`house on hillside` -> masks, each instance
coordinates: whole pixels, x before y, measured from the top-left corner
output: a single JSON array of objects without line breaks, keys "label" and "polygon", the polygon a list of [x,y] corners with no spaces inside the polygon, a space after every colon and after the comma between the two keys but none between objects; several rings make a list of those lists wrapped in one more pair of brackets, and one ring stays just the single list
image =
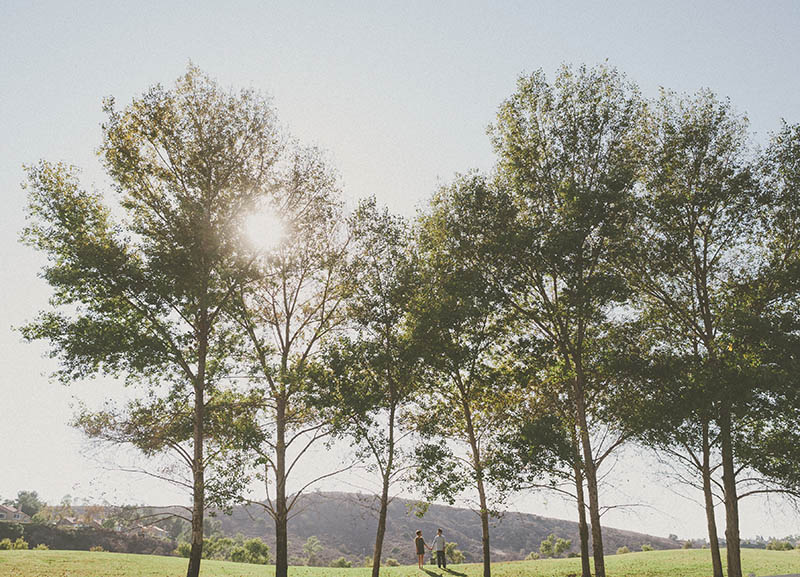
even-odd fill
[{"label": "house on hillside", "polygon": [[77,525],[77,519],[74,517],[60,517],[55,524],[56,527],[63,528],[75,528]]},{"label": "house on hillside", "polygon": [[169,534],[166,530],[154,525],[149,525],[145,526],[140,524],[137,524],[126,533],[132,536],[149,537],[158,539],[169,540],[171,539]]},{"label": "house on hillside", "polygon": [[3,521],[21,523],[31,523],[31,517],[22,511],[12,506],[0,505],[0,522]]},{"label": "house on hillside", "polygon": [[102,524],[93,519],[87,519],[75,517],[62,517],[54,524],[60,528],[73,528],[77,529],[84,528],[88,528],[103,529]]}]

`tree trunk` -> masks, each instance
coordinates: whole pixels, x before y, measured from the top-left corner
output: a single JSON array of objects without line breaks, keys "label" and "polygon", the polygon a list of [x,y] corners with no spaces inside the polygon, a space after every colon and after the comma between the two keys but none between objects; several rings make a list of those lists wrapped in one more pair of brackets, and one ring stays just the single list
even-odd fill
[{"label": "tree trunk", "polygon": [[589,506],[592,540],[592,545],[595,573],[596,577],[606,577],[604,563],[604,557],[601,525],[600,520],[599,499],[595,464],[592,451],[585,406],[584,389],[582,377],[578,369],[575,381],[576,388],[575,397],[577,422],[583,454],[583,463],[589,499]]},{"label": "tree trunk", "polygon": [[204,400],[205,368],[208,344],[207,317],[207,311],[203,308],[200,312],[200,323],[197,370],[194,380],[194,393],[193,438],[193,457],[192,462],[193,484],[192,527],[190,556],[187,571],[187,577],[199,577],[203,546],[204,504],[204,411]]},{"label": "tree trunk", "polygon": [[709,433],[709,423],[705,419],[702,424],[702,447],[703,453],[702,470],[704,498],[709,538],[709,544],[712,557],[713,577],[723,577],[723,572],[714,509],[713,495],[712,491],[711,482],[710,452]]},{"label": "tree trunk", "polygon": [[373,558],[372,577],[379,577],[383,543],[385,534],[389,500],[389,488],[393,466],[394,450],[394,436],[395,406],[393,402],[390,409],[388,428],[388,452],[386,466],[383,472],[382,487],[382,491],[380,499],[380,509]]},{"label": "tree trunk", "polygon": [[286,456],[285,433],[286,422],[285,413],[285,401],[282,397],[278,399],[276,410],[276,492],[274,516],[276,529],[276,560],[275,577],[288,577],[288,515],[286,497]]},{"label": "tree trunk", "polygon": [[469,404],[464,395],[464,391],[461,391],[462,397],[462,405],[469,442],[471,448],[479,501],[482,532],[483,566],[483,577],[491,577],[490,552],[489,521],[488,522],[489,513],[486,499],[486,495],[482,470],[480,451],[475,433]]},{"label": "tree trunk", "polygon": [[726,532],[728,577],[742,577],[738,507],[738,500],[735,475],[732,436],[732,421],[730,406],[726,403],[722,408],[719,419],[721,452],[723,471],[723,481],[726,515]]},{"label": "tree trunk", "polygon": [[485,490],[482,477],[478,477],[478,487],[480,510],[480,514],[482,533],[483,563],[483,577],[491,577],[490,552],[489,521],[489,513],[486,500]]},{"label": "tree trunk", "polygon": [[202,558],[204,513],[204,479],[203,456],[203,393],[202,386],[195,385],[195,402],[193,436],[194,449],[193,460],[193,495],[191,545],[187,577],[198,577]]},{"label": "tree trunk", "polygon": [[389,486],[388,477],[384,477],[382,493],[380,499],[380,507],[376,538],[373,558],[372,577],[377,577],[379,576],[383,542],[385,533],[388,508],[388,490]]},{"label": "tree trunk", "polygon": [[591,577],[591,568],[589,556],[589,530],[586,518],[586,509],[583,483],[584,483],[583,475],[581,466],[580,451],[577,441],[577,435],[573,427],[573,441],[575,445],[575,453],[573,466],[576,489],[576,495],[579,520],[579,530],[581,565],[581,577]]}]

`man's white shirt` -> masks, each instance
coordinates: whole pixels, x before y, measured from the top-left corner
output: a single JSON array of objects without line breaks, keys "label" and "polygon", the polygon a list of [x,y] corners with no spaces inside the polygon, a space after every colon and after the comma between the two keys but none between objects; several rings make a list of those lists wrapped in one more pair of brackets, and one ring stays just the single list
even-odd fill
[{"label": "man's white shirt", "polygon": [[445,551],[445,540],[443,535],[436,535],[432,542],[432,549],[435,551]]}]

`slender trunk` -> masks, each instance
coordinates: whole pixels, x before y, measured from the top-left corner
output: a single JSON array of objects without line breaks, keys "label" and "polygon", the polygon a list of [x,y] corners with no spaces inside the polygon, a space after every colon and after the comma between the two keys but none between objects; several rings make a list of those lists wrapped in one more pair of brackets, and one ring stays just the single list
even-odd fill
[{"label": "slender trunk", "polygon": [[383,543],[386,527],[386,522],[388,510],[389,499],[388,495],[391,475],[393,467],[394,449],[394,434],[395,408],[393,403],[390,409],[388,428],[388,440],[386,469],[383,471],[382,490],[380,500],[380,509],[373,558],[372,577],[379,577]]},{"label": "slender trunk", "polygon": [[477,485],[478,487],[482,533],[483,559],[483,577],[491,577],[490,552],[489,525],[489,513],[486,500],[485,490],[482,477],[479,477]]},{"label": "slender trunk", "polygon": [[195,384],[195,401],[193,435],[194,450],[192,467],[193,471],[193,493],[191,546],[187,577],[198,577],[202,558],[203,540],[204,494],[203,440],[203,388]]},{"label": "slender trunk", "polygon": [[285,414],[286,406],[284,395],[280,395],[277,403],[276,418],[276,493],[274,514],[276,530],[276,560],[275,577],[288,577],[288,531],[287,527],[288,515],[286,497],[286,453],[285,436],[286,418]]},{"label": "slender trunk", "polygon": [[732,420],[730,407],[726,402],[721,411],[719,420],[721,453],[723,472],[723,481],[726,516],[726,532],[728,577],[742,577],[738,507],[738,500],[735,475],[732,436]]},{"label": "slender trunk", "polygon": [[472,454],[479,500],[481,525],[482,529],[483,569],[483,577],[491,577],[490,552],[489,521],[489,513],[486,498],[486,494],[483,476],[483,471],[480,454],[480,450],[475,433],[470,408],[466,399],[462,398],[462,408],[464,414],[467,432]]},{"label": "slender trunk", "polygon": [[589,499],[589,506],[592,540],[592,545],[595,573],[596,577],[606,577],[604,559],[602,532],[600,520],[599,499],[595,464],[592,451],[585,405],[583,376],[578,369],[575,381],[576,388],[575,397],[577,422],[583,455],[583,464]]},{"label": "slender trunk", "polygon": [[208,347],[207,314],[206,310],[201,310],[200,317],[200,323],[197,372],[194,381],[193,447],[192,471],[193,477],[193,492],[191,545],[187,577],[199,577],[203,546],[204,504],[204,491],[205,487],[204,478],[204,401],[205,367]]},{"label": "slender trunk", "polygon": [[580,554],[581,556],[581,577],[591,577],[591,568],[589,554],[589,530],[586,515],[586,511],[584,491],[584,479],[581,464],[580,451],[577,441],[577,434],[573,427],[573,441],[575,448],[574,462],[573,465],[579,523]]},{"label": "slender trunk", "polygon": [[702,424],[702,445],[703,456],[702,467],[703,489],[709,539],[709,543],[712,557],[713,577],[723,577],[723,572],[714,509],[713,496],[711,482],[710,452],[709,433],[709,423],[705,419]]}]

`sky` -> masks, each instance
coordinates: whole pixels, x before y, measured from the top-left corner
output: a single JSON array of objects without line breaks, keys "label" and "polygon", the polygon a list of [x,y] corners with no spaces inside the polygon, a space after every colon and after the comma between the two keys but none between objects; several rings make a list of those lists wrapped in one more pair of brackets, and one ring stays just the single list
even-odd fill
[{"label": "sky", "polygon": [[[96,154],[101,139],[102,99],[112,95],[122,106],[154,83],[171,84],[192,62],[227,87],[253,87],[271,96],[282,124],[303,144],[321,147],[336,170],[347,202],[372,194],[394,211],[411,217],[439,185],[470,169],[489,170],[494,160],[486,131],[503,99],[512,94],[518,75],[542,68],[551,78],[561,64],[608,63],[619,68],[651,98],[663,87],[687,94],[708,87],[748,116],[757,142],[763,142],[782,122],[800,123],[800,2],[787,0],[739,1],[424,1],[373,2],[339,1],[69,1],[0,0],[0,335],[0,500],[31,489],[53,503],[70,493],[76,500],[167,504],[185,498],[167,486],[117,469],[131,456],[91,446],[69,423],[79,401],[92,405],[131,394],[104,378],[62,387],[47,376],[56,368],[43,343],[23,343],[16,329],[47,306],[48,288],[37,275],[43,263],[41,256],[17,241],[25,222],[24,164],[46,159],[80,166],[85,186],[109,189]],[[609,476],[608,500],[640,506],[613,510],[603,519],[608,525],[661,535],[704,536],[705,522],[701,507],[664,482],[664,468],[647,454],[629,448]],[[753,500],[742,503],[742,536],[800,534],[799,517],[780,502]],[[573,519],[572,507],[551,496],[537,494],[514,497],[508,507],[542,515]],[[315,454],[300,474],[301,478],[337,464],[335,451]],[[356,475],[321,486],[334,489],[367,489],[368,479]]]}]

